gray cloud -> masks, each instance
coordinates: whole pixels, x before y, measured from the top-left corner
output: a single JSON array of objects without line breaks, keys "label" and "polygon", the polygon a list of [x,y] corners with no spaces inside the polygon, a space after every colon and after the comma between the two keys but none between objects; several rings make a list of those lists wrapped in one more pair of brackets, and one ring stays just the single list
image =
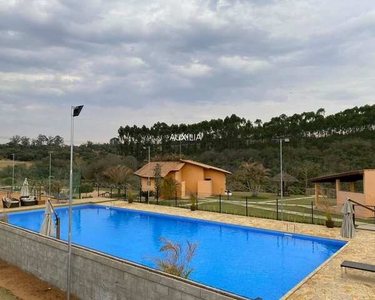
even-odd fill
[{"label": "gray cloud", "polygon": [[178,123],[197,122],[207,118],[219,118],[234,113],[252,120],[259,118],[265,120],[282,113],[290,114],[325,107],[328,113],[356,105],[372,104],[374,91],[372,80],[375,44],[375,8],[371,0],[361,1],[361,6],[355,1],[287,1],[203,0],[187,1],[161,0],[154,2],[143,0],[134,1],[106,0],[58,1],[19,0],[0,2],[0,103],[4,115],[1,119],[3,143],[9,137],[16,134],[34,137],[40,133],[69,137],[69,106],[83,104],[85,108],[79,122],[78,140],[106,141],[117,133],[118,128],[127,124],[148,125],[158,121]]}]

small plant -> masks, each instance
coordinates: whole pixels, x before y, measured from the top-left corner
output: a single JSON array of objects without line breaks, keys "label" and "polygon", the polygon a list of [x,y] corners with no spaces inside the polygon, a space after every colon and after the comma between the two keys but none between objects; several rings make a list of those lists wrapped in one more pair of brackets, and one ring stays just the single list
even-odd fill
[{"label": "small plant", "polygon": [[330,210],[330,207],[329,202],[326,195],[324,194],[323,193],[323,198],[322,203],[324,208],[326,220],[325,225],[329,228],[333,228],[334,226],[334,222],[332,218],[332,214]]},{"label": "small plant", "polygon": [[164,259],[157,258],[153,260],[156,262],[158,269],[167,273],[184,278],[188,278],[194,270],[190,265],[191,261],[195,254],[198,244],[196,243],[191,243],[186,240],[187,246],[185,250],[180,242],[173,242],[163,237],[159,239],[163,244],[159,251],[166,254]]},{"label": "small plant", "polygon": [[8,223],[8,214],[4,212],[4,214],[3,212],[0,216],[0,222]]},{"label": "small plant", "polygon": [[326,217],[326,226],[329,228],[333,228],[334,226],[334,222],[332,218],[332,215],[330,211],[326,211],[325,215]]},{"label": "small plant", "polygon": [[195,193],[191,192],[189,196],[190,196],[190,200],[191,204],[190,208],[193,212],[194,211],[196,210],[197,200],[197,195]]},{"label": "small plant", "polygon": [[133,193],[129,192],[128,191],[127,196],[128,203],[132,203],[134,201],[135,197],[135,195]]}]

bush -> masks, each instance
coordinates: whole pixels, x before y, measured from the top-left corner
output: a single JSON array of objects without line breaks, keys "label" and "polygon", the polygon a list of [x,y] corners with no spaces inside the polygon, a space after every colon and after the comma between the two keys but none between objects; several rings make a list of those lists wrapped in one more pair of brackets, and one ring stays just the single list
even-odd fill
[{"label": "bush", "polygon": [[[141,191],[141,196],[143,197],[147,197],[148,196],[148,192],[146,191]],[[155,194],[155,192],[151,190],[149,192],[150,197],[153,197]]]},{"label": "bush", "polygon": [[94,190],[93,186],[91,184],[85,183],[86,184],[82,184],[80,187],[80,192],[83,193],[87,193],[85,194],[93,192]]},{"label": "bush", "polygon": [[11,186],[13,182],[13,181],[12,177],[8,177],[3,179],[3,184],[7,186]]}]

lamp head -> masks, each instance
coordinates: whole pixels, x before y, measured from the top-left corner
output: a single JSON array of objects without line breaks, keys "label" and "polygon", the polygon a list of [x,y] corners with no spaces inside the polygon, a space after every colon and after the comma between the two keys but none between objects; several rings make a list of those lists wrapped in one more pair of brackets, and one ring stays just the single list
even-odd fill
[{"label": "lamp head", "polygon": [[83,105],[79,105],[81,106],[77,106],[73,108],[73,117],[79,116],[80,113],[83,108]]}]

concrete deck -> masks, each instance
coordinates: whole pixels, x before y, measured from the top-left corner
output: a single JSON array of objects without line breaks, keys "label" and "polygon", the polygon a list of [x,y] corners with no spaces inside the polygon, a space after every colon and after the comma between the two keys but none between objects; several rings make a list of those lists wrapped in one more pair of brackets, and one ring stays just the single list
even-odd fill
[{"label": "concrete deck", "polygon": [[[350,300],[375,299],[375,274],[356,270],[347,270],[347,273],[342,275],[340,265],[343,260],[349,260],[371,264],[375,264],[375,232],[361,230],[357,230],[355,238],[348,240],[349,242],[344,248],[314,272],[299,285],[282,298],[285,299],[296,299],[300,300],[305,299],[331,299]],[[336,239],[345,240],[340,235],[340,228],[335,228],[329,229],[323,226],[272,220],[200,211],[192,211],[185,209],[136,203],[129,204],[123,201],[116,201],[112,199],[94,198],[75,200],[74,203],[85,203],[92,202],[97,203],[105,201],[104,205],[161,213],[222,222],[232,224],[283,231]],[[45,207],[43,206],[33,206],[34,209]],[[22,210],[22,207],[11,210]]]}]

